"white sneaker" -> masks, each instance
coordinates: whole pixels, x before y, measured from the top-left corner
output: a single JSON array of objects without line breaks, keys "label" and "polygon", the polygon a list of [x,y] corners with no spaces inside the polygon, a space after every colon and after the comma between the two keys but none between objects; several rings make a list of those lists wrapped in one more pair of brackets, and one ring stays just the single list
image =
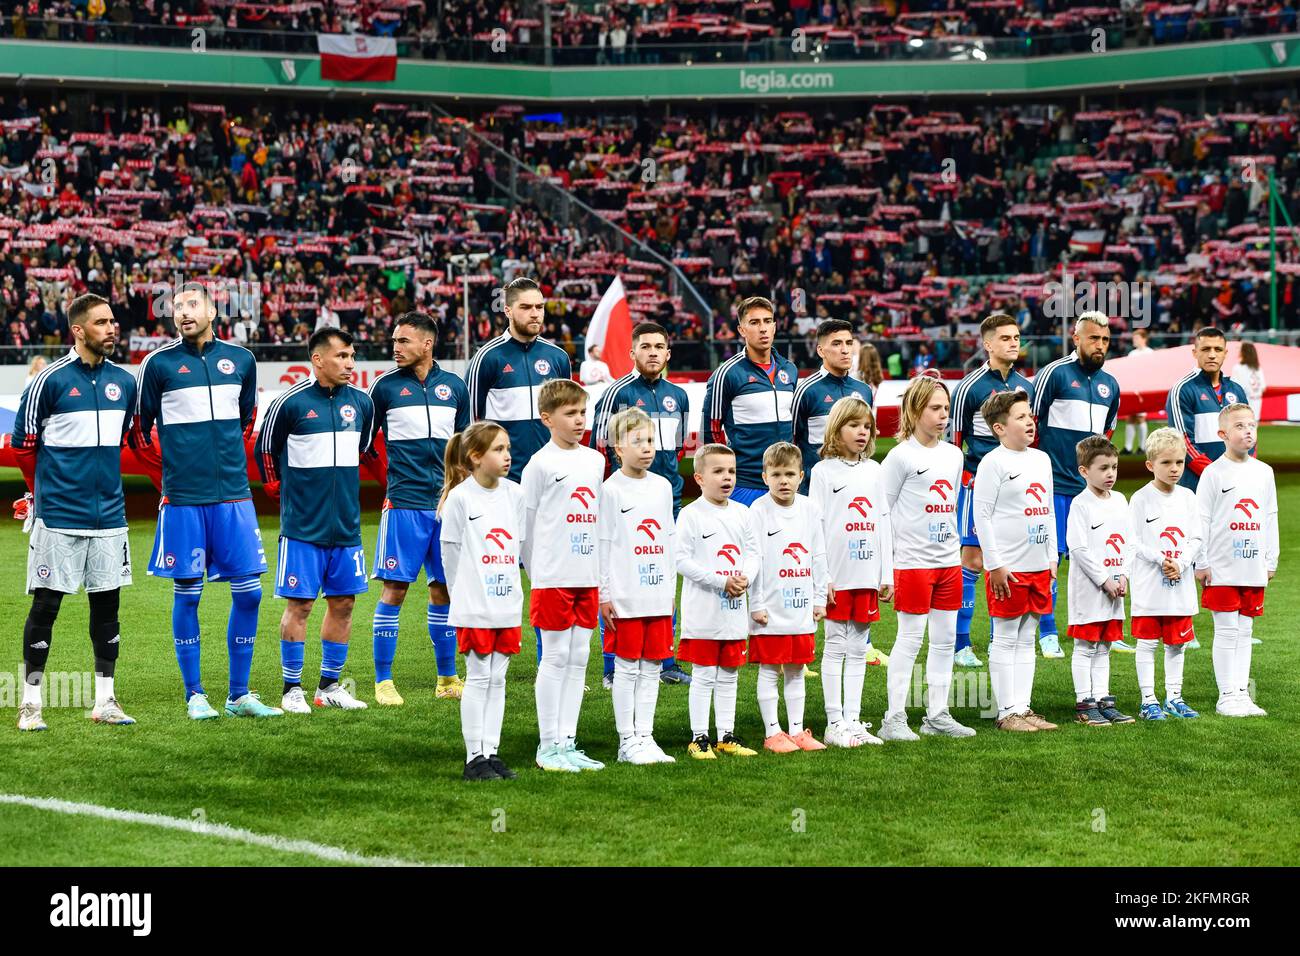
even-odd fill
[{"label": "white sneaker", "polygon": [[862,746],[865,741],[856,739],[849,724],[841,722],[828,725],[823,736],[823,741],[829,746],[847,748]]},{"label": "white sneaker", "polygon": [[20,706],[17,728],[21,731],[42,731],[47,730],[47,724],[42,720],[41,708],[39,704],[24,704]]},{"label": "white sneaker", "polygon": [[1252,715],[1244,706],[1236,693],[1220,694],[1215,710],[1218,715],[1232,717],[1244,717]]},{"label": "white sneaker", "polygon": [[643,750],[654,756],[656,763],[676,763],[676,758],[664,751],[652,737],[647,736],[637,738]]},{"label": "white sneaker", "polygon": [[1256,704],[1250,697],[1248,691],[1239,691],[1236,697],[1247,716],[1267,716],[1267,712]]},{"label": "white sneaker", "polygon": [[324,689],[317,689],[314,700],[316,707],[335,707],[347,710],[355,710],[368,709],[366,702],[355,699],[343,686],[339,681]]},{"label": "white sneaker", "polygon": [[135,719],[125,713],[115,698],[111,697],[101,704],[97,703],[91,712],[90,717],[94,722],[115,725],[130,725],[136,723]]},{"label": "white sneaker", "polygon": [[311,708],[308,704],[301,686],[295,686],[282,696],[281,709],[287,713],[302,714],[311,714]]},{"label": "white sneaker", "polygon": [[900,713],[886,715],[882,722],[880,738],[887,741],[915,741],[921,738],[908,727],[906,713]]},{"label": "white sneaker", "polygon": [[879,737],[870,732],[870,725],[859,720],[849,724],[850,732],[854,740],[858,741],[859,744],[882,745],[884,741]]},{"label": "white sneaker", "polygon": [[617,761],[629,763],[635,765],[645,765],[654,764],[659,762],[654,754],[648,751],[638,738],[633,737],[627,744],[620,746],[617,756]]}]

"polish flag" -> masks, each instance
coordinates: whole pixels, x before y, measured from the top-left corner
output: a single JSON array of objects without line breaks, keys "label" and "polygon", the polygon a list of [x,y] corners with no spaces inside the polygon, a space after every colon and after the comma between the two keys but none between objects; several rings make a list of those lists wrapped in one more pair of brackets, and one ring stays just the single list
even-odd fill
[{"label": "polish flag", "polygon": [[630,355],[632,344],[632,320],[624,287],[620,277],[616,275],[602,297],[589,324],[584,342],[585,348],[595,344],[601,346],[601,358],[608,366],[611,374],[615,380],[632,370],[633,364]]},{"label": "polish flag", "polygon": [[317,34],[321,78],[327,80],[378,82],[394,82],[397,58],[395,38],[367,36],[352,34]]}]

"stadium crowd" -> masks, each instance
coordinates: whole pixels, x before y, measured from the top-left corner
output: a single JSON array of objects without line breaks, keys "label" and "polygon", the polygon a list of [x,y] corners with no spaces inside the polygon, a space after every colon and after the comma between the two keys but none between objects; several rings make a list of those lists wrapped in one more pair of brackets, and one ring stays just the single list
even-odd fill
[{"label": "stadium crowd", "polygon": [[[843,0],[686,0],[670,3],[617,0],[601,3],[570,3],[554,0],[549,4],[552,63],[654,63],[717,55],[720,47],[747,59],[791,58],[788,38],[799,28],[823,58],[942,57],[958,54],[1042,55],[1089,50],[1095,28],[1105,29],[1109,46],[1137,46],[1295,32],[1296,0],[1198,0],[1192,3],[1136,2],[1098,4],[1091,0],[892,0],[862,5]],[[281,3],[230,0],[31,0],[10,5],[0,23],[0,36],[28,39],[188,46],[192,28],[204,27],[211,45],[299,52],[313,51],[315,33],[357,33],[400,38],[403,55],[457,60],[483,58],[499,28],[519,47],[542,47],[546,13],[541,2],[487,3],[481,0],[315,0]]]},{"label": "stadium crowd", "polygon": [[[1170,108],[1067,111],[1054,107],[930,110],[883,104],[857,115],[818,110],[571,116],[565,125],[525,122],[520,107],[501,107],[469,120],[450,120],[404,104],[380,103],[369,116],[195,102],[162,106],[97,99],[79,120],[64,102],[0,95],[0,322],[6,346],[61,345],[67,341],[66,304],[84,290],[110,297],[128,336],[167,336],[156,283],[206,274],[222,306],[217,334],[245,342],[300,346],[319,324],[338,324],[355,332],[361,349],[383,340],[392,317],[418,307],[440,320],[440,356],[464,355],[466,284],[471,345],[488,340],[504,326],[494,291],[520,273],[544,277],[548,335],[575,357],[589,316],[612,275],[622,274],[635,316],[661,322],[685,348],[677,357],[684,367],[709,368],[706,318],[668,291],[666,267],[590,216],[560,224],[531,202],[508,204],[492,184],[509,178],[501,148],[682,269],[720,318],[746,295],[769,294],[779,303],[778,338],[797,360],[811,356],[816,322],[840,316],[916,365],[957,365],[976,345],[973,326],[992,308],[1011,310],[1027,337],[1059,332],[1060,319],[1046,313],[1048,283],[1089,279],[1152,293],[1127,305],[1130,316],[1148,308],[1153,333],[1184,333],[1205,322],[1244,332],[1268,326],[1267,183],[1271,169],[1290,222],[1300,222],[1299,108],[1285,97],[1216,108],[1204,116]],[[1279,230],[1282,326],[1298,325],[1293,236]],[[717,321],[719,358],[737,347],[729,323]],[[477,253],[468,282],[449,256]]]}]

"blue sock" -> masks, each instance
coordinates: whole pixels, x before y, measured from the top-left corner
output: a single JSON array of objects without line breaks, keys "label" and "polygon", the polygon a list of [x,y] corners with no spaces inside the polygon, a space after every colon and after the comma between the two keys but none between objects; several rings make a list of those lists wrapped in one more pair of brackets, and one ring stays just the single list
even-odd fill
[{"label": "blue sock", "polygon": [[323,654],[321,672],[322,679],[327,684],[338,682],[347,659],[349,644],[345,642],[334,642],[322,639]]},{"label": "blue sock", "polygon": [[448,626],[449,605],[440,605],[428,604],[427,609],[427,622],[429,634],[435,653],[437,673],[439,677],[449,677],[456,676],[456,653],[457,645],[455,628]]},{"label": "blue sock", "polygon": [[535,633],[537,646],[537,662],[539,666],[542,659],[542,637],[541,639],[540,629],[536,629]]},{"label": "blue sock", "polygon": [[300,685],[304,661],[305,643],[288,641],[281,639],[280,648],[283,682],[287,684]]},{"label": "blue sock", "polygon": [[237,700],[249,692],[249,682],[254,651],[254,644],[258,626],[258,612],[262,593],[260,577],[252,576],[231,581],[232,604],[228,625],[227,639],[229,659],[229,700]]},{"label": "blue sock", "polygon": [[957,616],[955,652],[959,652],[972,644],[970,636],[971,624],[973,616],[976,597],[976,588],[980,577],[979,573],[968,569],[962,566],[962,605]]},{"label": "blue sock", "polygon": [[392,666],[395,656],[398,638],[400,606],[386,603],[381,600],[377,604],[373,618],[373,637],[372,644],[376,683],[392,679]]},{"label": "blue sock", "polygon": [[1051,586],[1052,614],[1043,615],[1040,620],[1040,638],[1057,634],[1057,626],[1054,613],[1057,599],[1058,589],[1057,583],[1054,578]]},{"label": "blue sock", "polygon": [[[603,652],[603,676],[606,677],[613,675],[615,668],[615,655],[607,652]],[[598,621],[600,639],[602,647],[604,646],[605,626],[605,622],[602,616]]]},{"label": "blue sock", "polygon": [[204,694],[200,674],[200,634],[198,610],[203,588],[202,578],[188,584],[179,580],[174,581],[174,597],[172,622],[175,651],[183,679],[186,700],[195,693]]},{"label": "blue sock", "polygon": [[[675,657],[671,656],[662,662],[661,671],[677,667],[677,662]],[[674,609],[673,616],[673,625],[674,639],[676,635],[677,617],[676,609]],[[612,670],[612,658],[609,665]]]}]

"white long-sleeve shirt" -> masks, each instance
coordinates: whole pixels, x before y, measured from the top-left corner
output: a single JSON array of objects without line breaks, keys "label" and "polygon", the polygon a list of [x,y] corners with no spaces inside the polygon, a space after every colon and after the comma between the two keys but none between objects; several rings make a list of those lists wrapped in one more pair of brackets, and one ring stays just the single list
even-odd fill
[{"label": "white long-sleeve shirt", "polygon": [[[798,494],[789,506],[778,505],[768,493],[749,506],[755,536],[761,551],[758,573],[751,584],[749,595],[749,633],[753,635],[801,635],[815,632],[814,607],[825,607],[828,578],[825,543],[820,513],[807,497]],[[767,611],[769,623],[760,626],[751,616],[757,611]]]},{"label": "white long-sleeve shirt", "polygon": [[543,446],[528,462],[521,475],[521,486],[524,496],[528,545],[523,553],[532,588],[572,588],[597,587],[599,582],[597,538],[596,531],[606,459],[598,452],[581,444],[565,451],[552,441]]},{"label": "white long-sleeve shirt", "polygon": [[[1195,493],[1185,486],[1175,485],[1171,494],[1161,493],[1152,481],[1132,495],[1129,505],[1135,543],[1129,590],[1132,617],[1176,617],[1193,616],[1199,611],[1193,564],[1202,549],[1201,526]],[[1181,577],[1176,581],[1165,578],[1162,568],[1166,556],[1177,563]]]},{"label": "white long-sleeve shirt", "polygon": [[503,478],[495,489],[486,489],[472,477],[459,483],[448,495],[441,510],[442,522],[440,536],[450,601],[448,623],[454,627],[507,628],[520,626],[523,602],[520,574],[520,558],[524,535],[524,510],[520,486]]},{"label": "white long-sleeve shirt", "polygon": [[1004,567],[1012,572],[1046,570],[1057,563],[1056,525],[1053,510],[1053,486],[1051,461],[1045,453],[1035,447],[1016,452],[1000,445],[984,456],[977,470],[974,485],[974,516],[985,568],[991,571]]},{"label": "white long-sleeve shirt", "polygon": [[760,552],[749,509],[732,501],[718,507],[702,497],[681,510],[676,525],[677,570],[683,577],[681,599],[681,637],[689,639],[720,640],[743,640],[749,631],[746,595],[731,598],[724,591],[727,577],[744,573],[752,585],[759,571]]},{"label": "white long-sleeve shirt", "polygon": [[893,582],[893,531],[887,498],[884,492],[882,465],[870,459],[854,462],[838,459],[825,459],[816,464],[811,471],[809,498],[820,514],[826,547],[830,583],[838,590],[877,589]]},{"label": "white long-sleeve shirt", "polygon": [[661,476],[648,472],[639,480],[617,471],[604,482],[597,528],[599,547],[599,601],[612,603],[617,618],[664,617],[672,614],[676,590],[675,528],[673,516],[673,497],[671,485]]},{"label": "white long-sleeve shirt", "polygon": [[1274,473],[1271,467],[1255,458],[1235,463],[1225,454],[1203,470],[1196,493],[1204,548],[1196,567],[1208,567],[1211,574],[1210,584],[1249,587],[1267,586],[1268,572],[1277,570],[1280,551],[1277,496]]},{"label": "white long-sleeve shirt", "polygon": [[1090,487],[1073,498],[1067,524],[1067,543],[1070,559],[1068,582],[1068,624],[1082,624],[1125,619],[1125,604],[1123,595],[1113,599],[1102,589],[1105,582],[1130,574],[1134,539],[1128,503],[1122,494],[1112,490],[1106,498],[1098,497]]},{"label": "white long-sleeve shirt", "polygon": [[890,449],[882,464],[882,481],[893,534],[893,564],[896,569],[948,568],[960,565],[960,542],[956,506],[964,459],[960,449],[948,442],[940,441],[930,448],[923,446],[914,436]]}]

